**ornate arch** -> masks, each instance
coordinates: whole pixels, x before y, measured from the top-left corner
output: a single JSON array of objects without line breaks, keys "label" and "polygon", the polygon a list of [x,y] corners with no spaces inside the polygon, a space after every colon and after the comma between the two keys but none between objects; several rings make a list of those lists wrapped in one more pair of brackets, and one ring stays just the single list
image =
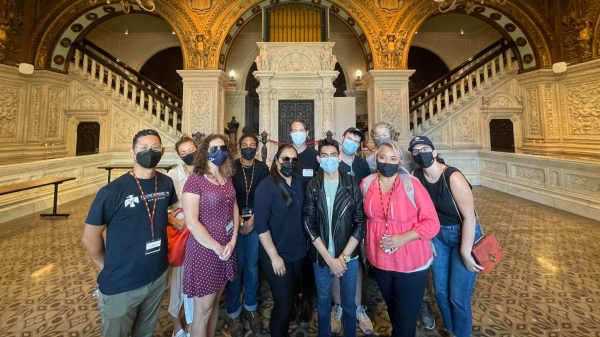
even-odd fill
[{"label": "ornate arch", "polygon": [[[552,55],[550,45],[554,42],[552,37],[554,30],[545,18],[539,13],[539,9],[535,8],[528,3],[521,3],[517,6],[509,2],[502,6],[486,2],[482,5],[477,4],[474,14],[489,22],[494,22],[493,26],[500,30],[503,36],[508,36],[512,39],[518,40],[518,36],[524,38],[517,43],[520,54],[520,60],[521,69],[532,70],[544,67],[549,67],[552,63]],[[408,62],[408,50],[417,30],[427,18],[439,12],[437,3],[430,0],[422,0],[408,4],[403,12],[394,22],[391,30],[400,46],[396,45],[400,59],[400,68],[406,69]],[[460,11],[464,10],[464,4],[458,3],[455,9]],[[550,42],[546,39],[550,35]]]},{"label": "ornate arch", "polygon": [[[65,72],[68,67],[68,59],[71,52],[71,42],[82,39],[88,31],[102,22],[114,16],[122,14],[122,7],[118,2],[107,6],[104,2],[94,6],[89,6],[86,0],[73,3],[67,0],[61,0],[42,17],[33,32],[32,46],[37,46],[32,57],[36,68],[49,69]],[[156,10],[152,13],[158,16],[170,24],[180,41],[184,54],[184,64],[188,65],[193,63],[192,59],[196,52],[195,40],[198,35],[197,22],[176,0],[166,0],[156,2]],[[132,5],[132,12],[147,13],[140,10],[137,5]]]},{"label": "ornate arch", "polygon": [[[219,0],[210,12],[210,16],[201,19],[201,25],[204,31],[211,32],[211,49],[218,50],[218,54],[212,52],[208,62],[211,69],[217,69],[224,62],[228,47],[237,31],[249,20],[259,13],[264,6],[280,2],[287,2],[292,0]],[[294,0],[298,1],[317,2],[323,5],[329,7],[331,12],[344,20],[353,28],[365,50],[368,64],[371,64],[370,68],[379,68],[378,64],[373,56],[373,41],[378,35],[376,27],[386,31],[388,26],[380,12],[370,0]]]}]

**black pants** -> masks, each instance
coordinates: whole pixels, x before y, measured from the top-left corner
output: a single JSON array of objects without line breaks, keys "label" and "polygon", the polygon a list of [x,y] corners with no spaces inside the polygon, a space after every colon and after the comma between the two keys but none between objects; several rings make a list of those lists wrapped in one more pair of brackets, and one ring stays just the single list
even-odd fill
[{"label": "black pants", "polygon": [[297,294],[298,286],[302,271],[303,259],[298,260],[293,262],[285,263],[286,273],[282,276],[278,276],[274,273],[271,260],[263,247],[259,247],[259,262],[264,275],[270,287],[274,303],[269,324],[271,337],[287,337],[290,323],[290,319],[294,305],[294,300]]},{"label": "black pants", "polygon": [[[311,258],[307,255],[303,260],[302,273],[302,277],[300,280],[300,287],[299,292],[302,293],[304,299],[305,299],[311,303],[313,295],[317,294],[316,293],[316,286],[314,274],[313,262]],[[312,245],[311,241],[307,243]]]},{"label": "black pants", "polygon": [[405,273],[388,271],[375,268],[375,277],[381,292],[383,298],[387,306],[392,328],[392,337],[414,337],[416,332],[416,323],[423,300],[423,294],[427,283],[427,279],[429,272],[429,268],[418,272]]}]

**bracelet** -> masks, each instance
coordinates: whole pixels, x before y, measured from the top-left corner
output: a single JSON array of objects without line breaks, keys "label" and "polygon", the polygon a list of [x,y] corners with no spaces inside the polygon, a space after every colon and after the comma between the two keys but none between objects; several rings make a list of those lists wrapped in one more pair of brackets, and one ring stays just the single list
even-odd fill
[{"label": "bracelet", "polygon": [[233,233],[233,236],[238,236],[238,233]]}]

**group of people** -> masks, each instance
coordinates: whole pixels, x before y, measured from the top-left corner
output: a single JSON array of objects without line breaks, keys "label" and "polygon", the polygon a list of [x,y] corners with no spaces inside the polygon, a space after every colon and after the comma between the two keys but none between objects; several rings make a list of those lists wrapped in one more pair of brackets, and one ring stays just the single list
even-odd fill
[{"label": "group of people", "polygon": [[[305,121],[297,120],[290,125],[292,143],[278,147],[270,167],[255,158],[258,145],[257,136],[250,132],[242,134],[238,142],[241,158],[230,157],[227,138],[213,133],[198,143],[185,135],[174,146],[182,162],[165,176],[155,169],[165,151],[158,132],[144,129],[136,134],[129,152],[134,162],[133,170],[100,189],[90,208],[83,234],[83,241],[91,258],[101,269],[98,279],[100,311],[104,336],[152,336],[167,282],[170,294],[169,309],[176,337],[215,335],[221,297],[224,292],[230,335],[244,336],[244,319],[255,334],[264,328],[258,311],[259,267],[271,290],[273,305],[269,325],[270,336],[285,337],[292,322],[308,323],[312,315],[311,299],[316,297],[319,336],[339,335],[356,336],[356,322],[365,334],[373,334],[373,326],[362,303],[362,275],[367,264],[372,267],[390,318],[393,336],[414,337],[419,314],[428,314],[428,281],[431,269],[436,298],[447,331],[457,337],[469,337],[472,328],[471,299],[477,272],[482,269],[471,257],[471,247],[482,231],[476,221],[470,185],[458,169],[445,165],[428,137],[414,137],[405,152],[392,138],[394,129],[388,123],[377,123],[370,133],[377,147],[367,161],[356,154],[366,137],[359,129],[349,127],[339,141],[331,139],[319,140],[317,150],[306,145],[308,130]],[[176,230],[189,230],[183,266],[168,268],[167,225]],[[436,321],[431,322],[423,325],[432,330]]]}]

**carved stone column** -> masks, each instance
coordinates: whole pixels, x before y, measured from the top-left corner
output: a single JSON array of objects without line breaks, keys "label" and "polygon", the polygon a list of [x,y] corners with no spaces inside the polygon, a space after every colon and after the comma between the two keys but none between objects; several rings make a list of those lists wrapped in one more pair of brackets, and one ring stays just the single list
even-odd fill
[{"label": "carved stone column", "polygon": [[228,78],[226,74],[220,70],[179,70],[178,72],[183,79],[184,88],[183,93],[183,103],[182,132],[186,133],[190,135],[198,131],[207,135],[214,133],[223,133],[224,125],[224,117],[225,91]]},{"label": "carved stone column", "polygon": [[406,147],[411,137],[410,131],[409,108],[408,83],[408,78],[413,74],[414,70],[371,70],[363,77],[367,84],[369,127],[369,131],[376,122],[386,122],[392,124],[399,134],[398,141],[401,146]]}]

